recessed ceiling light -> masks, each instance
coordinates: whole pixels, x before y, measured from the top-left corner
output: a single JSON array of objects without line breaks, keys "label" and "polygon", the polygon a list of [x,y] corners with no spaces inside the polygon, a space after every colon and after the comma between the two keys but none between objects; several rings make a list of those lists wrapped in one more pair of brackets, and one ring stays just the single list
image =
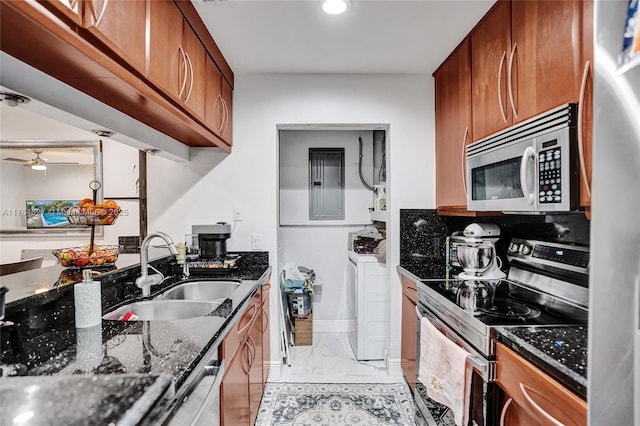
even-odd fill
[{"label": "recessed ceiling light", "polygon": [[325,13],[333,15],[341,14],[345,12],[347,8],[347,4],[345,0],[324,0],[322,6]]},{"label": "recessed ceiling light", "polygon": [[17,106],[20,104],[24,104],[29,103],[30,99],[24,96],[14,93],[4,92],[0,92],[0,101],[3,102],[7,105],[13,107]]},{"label": "recessed ceiling light", "polygon": [[95,129],[91,131],[101,137],[111,137],[115,135],[116,133],[112,131],[108,130],[100,129]]}]

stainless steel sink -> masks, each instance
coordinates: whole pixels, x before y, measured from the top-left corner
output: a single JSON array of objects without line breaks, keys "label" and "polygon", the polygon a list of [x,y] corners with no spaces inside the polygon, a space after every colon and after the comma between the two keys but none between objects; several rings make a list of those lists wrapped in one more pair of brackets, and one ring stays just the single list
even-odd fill
[{"label": "stainless steel sink", "polygon": [[[206,315],[214,311],[222,303],[219,301],[170,300],[157,299],[153,300],[136,302],[125,305],[103,316],[103,319],[108,320],[133,321],[176,320],[192,318]],[[134,314],[138,318],[127,319],[128,313]]]},{"label": "stainless steel sink", "polygon": [[193,281],[180,284],[163,293],[163,297],[167,299],[193,300],[206,301],[222,301],[231,296],[240,285],[238,281]]}]

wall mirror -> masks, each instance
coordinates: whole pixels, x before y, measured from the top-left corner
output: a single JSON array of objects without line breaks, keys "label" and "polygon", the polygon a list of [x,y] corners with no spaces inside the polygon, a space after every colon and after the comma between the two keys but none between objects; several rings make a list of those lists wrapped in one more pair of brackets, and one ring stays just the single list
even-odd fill
[{"label": "wall mirror", "polygon": [[[65,207],[75,204],[83,198],[92,198],[93,192],[89,185],[93,181],[102,182],[102,154],[101,143],[96,141],[77,142],[55,141],[0,141],[0,234],[26,234],[30,235],[45,234],[81,234],[89,232],[89,228],[70,224],[62,212]],[[97,201],[101,201],[103,195],[101,187],[96,194]]]}]

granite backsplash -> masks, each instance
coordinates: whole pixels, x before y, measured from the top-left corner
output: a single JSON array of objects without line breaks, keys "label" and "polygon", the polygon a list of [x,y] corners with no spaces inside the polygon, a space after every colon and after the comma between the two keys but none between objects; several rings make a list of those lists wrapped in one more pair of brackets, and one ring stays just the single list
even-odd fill
[{"label": "granite backsplash", "polygon": [[400,266],[412,266],[412,271],[419,271],[420,278],[434,278],[445,277],[445,249],[446,237],[456,232],[462,232],[467,225],[474,222],[497,224],[501,230],[501,237],[496,246],[499,255],[504,259],[508,242],[513,237],[569,243],[585,246],[589,244],[590,232],[590,224],[583,213],[576,213],[553,215],[506,215],[477,217],[439,216],[436,209],[400,209]]}]

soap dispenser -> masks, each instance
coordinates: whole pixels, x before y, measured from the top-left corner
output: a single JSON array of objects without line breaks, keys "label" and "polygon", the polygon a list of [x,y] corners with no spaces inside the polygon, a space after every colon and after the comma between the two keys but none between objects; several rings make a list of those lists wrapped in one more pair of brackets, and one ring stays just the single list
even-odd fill
[{"label": "soap dispenser", "polygon": [[74,285],[75,324],[77,328],[93,327],[101,323],[102,310],[101,295],[101,282],[92,280],[92,271],[88,269],[83,271],[83,281]]}]

